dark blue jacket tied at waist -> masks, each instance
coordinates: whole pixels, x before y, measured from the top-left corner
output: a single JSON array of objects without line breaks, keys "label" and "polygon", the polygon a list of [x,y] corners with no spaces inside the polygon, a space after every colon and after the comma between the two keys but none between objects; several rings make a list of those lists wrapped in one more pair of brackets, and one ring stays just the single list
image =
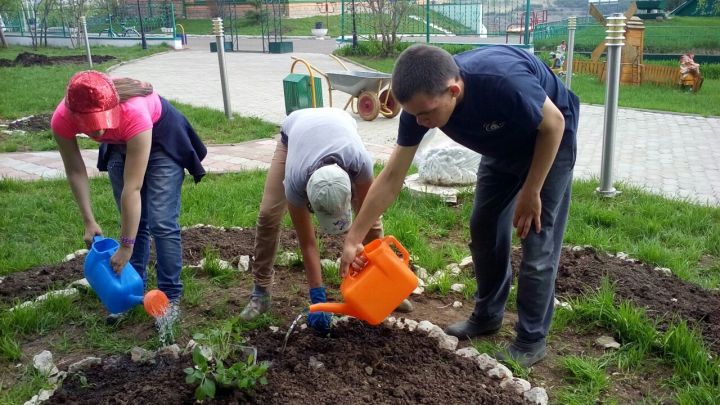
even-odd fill
[{"label": "dark blue jacket tied at waist", "polygon": [[[195,183],[199,182],[206,172],[201,163],[207,154],[207,149],[186,118],[165,99],[161,97],[162,112],[160,118],[154,125],[152,131],[152,150],[160,148],[172,159],[189,172],[193,176]],[[97,168],[101,171],[106,171],[109,157],[109,147],[116,147],[117,145],[100,144]]]}]

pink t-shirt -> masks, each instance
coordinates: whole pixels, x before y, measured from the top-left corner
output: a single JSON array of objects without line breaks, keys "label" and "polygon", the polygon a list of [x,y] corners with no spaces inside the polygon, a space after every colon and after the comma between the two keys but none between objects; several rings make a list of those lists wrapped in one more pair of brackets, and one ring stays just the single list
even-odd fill
[{"label": "pink t-shirt", "polygon": [[[159,95],[155,92],[145,97],[133,97],[120,104],[122,109],[120,122],[118,127],[114,129],[107,129],[102,136],[94,140],[102,143],[119,144],[123,144],[141,132],[152,129],[154,123],[158,121],[161,115],[162,109]],[[69,111],[66,109],[64,97],[57,107],[51,119],[51,128],[55,134],[63,138],[72,139],[80,132],[76,125],[69,119]]]}]

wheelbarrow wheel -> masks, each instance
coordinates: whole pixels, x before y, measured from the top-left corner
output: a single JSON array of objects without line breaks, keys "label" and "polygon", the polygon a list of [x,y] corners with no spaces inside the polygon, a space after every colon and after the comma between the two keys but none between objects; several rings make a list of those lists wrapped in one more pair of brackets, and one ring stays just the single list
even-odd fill
[{"label": "wheelbarrow wheel", "polygon": [[358,114],[363,120],[370,121],[374,120],[379,114],[380,110],[380,101],[376,93],[369,91],[364,91],[357,97],[357,106]]},{"label": "wheelbarrow wheel", "polygon": [[401,109],[400,104],[394,98],[390,89],[385,89],[387,90],[382,91],[379,97],[381,104],[381,108],[380,112],[384,117],[388,118],[392,118],[398,115]]}]

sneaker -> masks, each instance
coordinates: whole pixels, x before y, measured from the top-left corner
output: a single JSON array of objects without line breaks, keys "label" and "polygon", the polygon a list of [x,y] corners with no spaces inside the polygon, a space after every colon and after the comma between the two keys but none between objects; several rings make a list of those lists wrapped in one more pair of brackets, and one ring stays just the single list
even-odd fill
[{"label": "sneaker", "polygon": [[106,324],[109,326],[116,326],[120,324],[122,322],[127,319],[128,315],[128,312],[124,312],[120,313],[112,313],[107,315],[105,319]]},{"label": "sneaker", "polygon": [[497,360],[507,362],[508,360],[512,360],[521,366],[527,368],[542,360],[546,355],[546,345],[544,341],[539,343],[530,345],[525,345],[515,342],[511,344],[505,352],[496,353]]},{"label": "sneaker", "polygon": [[268,311],[271,306],[271,298],[269,294],[265,295],[251,295],[250,299],[248,303],[242,311],[240,315],[241,318],[246,321],[249,321],[264,313]]},{"label": "sneaker", "polygon": [[446,334],[457,337],[460,339],[470,339],[479,336],[492,335],[499,331],[502,325],[502,320],[492,323],[482,323],[478,322],[471,316],[468,320],[455,323],[449,326],[445,330]]},{"label": "sneaker", "polygon": [[413,306],[412,302],[408,299],[404,299],[397,307],[395,310],[395,312],[405,313],[409,313],[413,311]]}]

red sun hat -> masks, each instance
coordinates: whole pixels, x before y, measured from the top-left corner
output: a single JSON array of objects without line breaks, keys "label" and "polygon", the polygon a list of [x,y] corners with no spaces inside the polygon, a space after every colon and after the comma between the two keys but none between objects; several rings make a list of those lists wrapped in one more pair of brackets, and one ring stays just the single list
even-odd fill
[{"label": "red sun hat", "polygon": [[120,97],[111,79],[106,75],[100,72],[89,70],[76,73],[69,81],[64,104],[70,113],[70,117],[80,130],[86,133],[100,130],[117,128],[120,122],[121,114]]}]

